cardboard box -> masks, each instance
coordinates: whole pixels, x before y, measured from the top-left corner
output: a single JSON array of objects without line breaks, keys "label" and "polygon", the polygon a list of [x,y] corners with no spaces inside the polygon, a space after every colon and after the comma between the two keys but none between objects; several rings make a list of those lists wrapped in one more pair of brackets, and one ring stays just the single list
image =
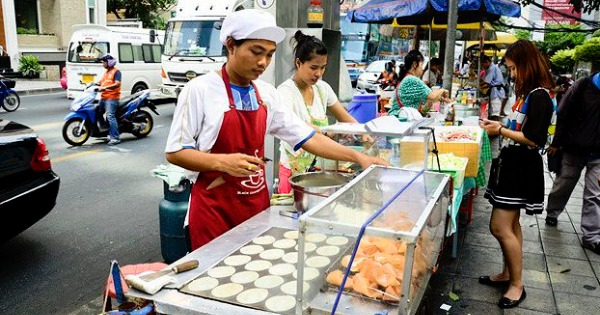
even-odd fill
[{"label": "cardboard box", "polygon": [[[478,172],[482,141],[483,129],[477,126],[439,126],[435,128],[436,134],[435,136],[439,153],[452,153],[457,156],[468,158],[468,162],[465,172],[465,177],[476,177]],[[415,162],[424,160],[424,143],[421,137],[404,137],[400,142],[399,153],[400,151],[400,165],[404,166]],[[453,142],[443,141],[439,135],[444,132],[453,131],[462,129],[476,135],[476,141]],[[433,140],[429,140],[429,151],[433,151]]]}]

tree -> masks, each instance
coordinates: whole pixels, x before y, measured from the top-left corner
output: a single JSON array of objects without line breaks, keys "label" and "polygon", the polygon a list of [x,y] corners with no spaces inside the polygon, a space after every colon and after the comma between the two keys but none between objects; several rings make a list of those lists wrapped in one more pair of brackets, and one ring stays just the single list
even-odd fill
[{"label": "tree", "polygon": [[519,29],[515,30],[515,36],[519,39],[523,39],[530,40],[531,38],[531,31],[527,30],[522,30]]},{"label": "tree", "polygon": [[559,50],[552,56],[550,60],[554,68],[555,68],[560,72],[570,72],[573,68],[575,64],[574,54],[576,49],[565,49],[563,50]]},{"label": "tree", "polygon": [[[584,33],[570,32],[552,32],[550,31],[545,34],[543,42],[538,42],[536,43],[538,47],[544,53],[549,56],[554,55],[557,51],[566,49],[570,49],[582,44],[585,40],[586,35]],[[581,29],[581,25],[555,25],[551,26],[548,26],[548,28],[560,29]]]},{"label": "tree", "polygon": [[585,41],[582,45],[575,47],[574,60],[579,61],[592,62],[592,69],[598,69],[600,66],[600,49],[597,47],[600,46],[600,37],[594,37],[589,40]]},{"label": "tree", "polygon": [[162,19],[158,12],[164,12],[176,3],[177,0],[107,0],[107,11],[114,14],[118,19],[129,18],[136,18],[140,20],[146,28],[156,28],[160,29],[161,23],[164,25],[164,19]]}]

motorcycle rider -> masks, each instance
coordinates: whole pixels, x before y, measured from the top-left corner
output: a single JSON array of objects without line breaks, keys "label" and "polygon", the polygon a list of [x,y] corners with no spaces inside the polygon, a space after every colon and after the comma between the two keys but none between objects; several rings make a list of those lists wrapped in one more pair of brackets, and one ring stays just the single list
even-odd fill
[{"label": "motorcycle rider", "polygon": [[99,90],[101,93],[101,98],[99,104],[99,108],[105,108],[109,127],[110,140],[108,143],[109,146],[117,145],[121,142],[119,133],[119,129],[116,114],[119,98],[120,100],[121,88],[121,71],[115,67],[117,61],[110,54],[106,53],[99,57],[99,60],[101,60],[106,71],[102,78],[98,83],[100,86]]}]

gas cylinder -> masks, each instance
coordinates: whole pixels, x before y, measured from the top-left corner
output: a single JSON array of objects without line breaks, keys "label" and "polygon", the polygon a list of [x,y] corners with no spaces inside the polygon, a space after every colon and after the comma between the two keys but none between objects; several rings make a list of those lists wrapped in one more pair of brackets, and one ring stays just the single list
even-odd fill
[{"label": "gas cylinder", "polygon": [[164,186],[164,198],[159,204],[159,222],[160,230],[161,252],[162,256],[166,263],[171,263],[186,255],[188,251],[186,241],[184,229],[184,221],[188,207],[190,191],[190,183],[187,179],[180,183],[178,191],[171,191],[165,181]]}]

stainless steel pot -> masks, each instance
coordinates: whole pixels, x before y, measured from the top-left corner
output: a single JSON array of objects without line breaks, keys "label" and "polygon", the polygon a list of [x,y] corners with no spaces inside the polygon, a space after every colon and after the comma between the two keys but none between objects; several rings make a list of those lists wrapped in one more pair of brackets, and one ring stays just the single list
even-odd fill
[{"label": "stainless steel pot", "polygon": [[310,172],[308,173],[300,173],[289,178],[292,189],[293,187],[294,205],[297,211],[301,214],[313,207],[331,195],[340,188],[347,184],[351,179],[350,177],[338,173],[324,172]]}]

